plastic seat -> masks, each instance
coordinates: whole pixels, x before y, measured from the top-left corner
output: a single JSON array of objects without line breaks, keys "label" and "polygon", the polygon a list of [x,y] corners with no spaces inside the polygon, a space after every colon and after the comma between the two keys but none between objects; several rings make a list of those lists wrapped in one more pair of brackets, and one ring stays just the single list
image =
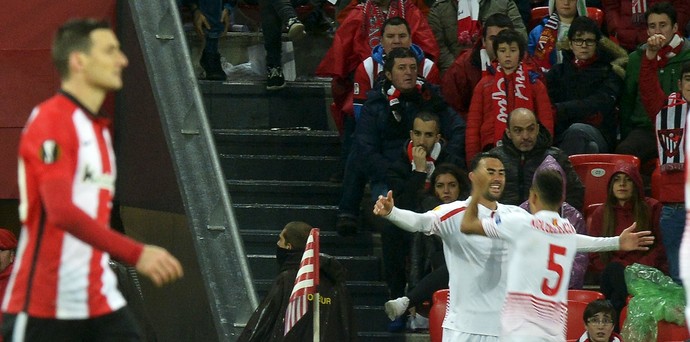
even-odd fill
[{"label": "plastic seat", "polygon": [[[549,10],[548,6],[544,6],[540,7],[536,7],[531,10],[531,16],[529,24],[529,31],[530,31],[541,22],[543,18],[549,15]],[[602,22],[603,24],[605,14],[601,9],[594,7],[587,7],[587,16],[595,21],[601,29]]]},{"label": "plastic seat", "polygon": [[597,291],[572,289],[568,291],[568,300],[581,301],[579,302],[589,303],[595,300],[600,299],[605,299],[605,296],[601,293]]},{"label": "plastic seat", "polygon": [[[687,319],[686,321],[686,326],[681,326],[665,321],[659,321],[657,327],[657,342],[674,342],[679,341],[681,342],[690,339],[690,333],[687,326]],[[621,328],[623,328],[625,320],[627,317],[628,306],[626,305],[621,311],[619,323]]]},{"label": "plastic seat", "polygon": [[578,175],[585,188],[584,201],[583,209],[592,204],[599,203],[605,203],[608,189],[608,181],[617,163],[622,162],[632,163],[635,167],[640,168],[640,161],[636,156],[619,154],[580,154],[576,155],[571,155],[569,159],[575,171]]},{"label": "plastic seat", "polygon": [[430,342],[442,342],[442,338],[443,330],[442,326],[445,316],[447,308],[449,295],[449,289],[442,289],[435,292],[432,297],[433,304],[429,313],[429,326]]},{"label": "plastic seat", "polygon": [[568,304],[567,325],[566,338],[567,340],[578,339],[582,335],[586,328],[583,319],[584,311],[588,303],[583,302],[569,299]]}]

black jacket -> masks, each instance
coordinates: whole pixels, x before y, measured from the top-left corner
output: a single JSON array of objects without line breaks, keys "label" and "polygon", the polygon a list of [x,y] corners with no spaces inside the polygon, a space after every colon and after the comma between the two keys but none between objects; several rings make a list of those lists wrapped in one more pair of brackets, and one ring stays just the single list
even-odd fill
[{"label": "black jacket", "polygon": [[547,155],[551,155],[558,162],[565,172],[567,177],[566,202],[581,211],[584,201],[584,187],[568,159],[567,154],[550,144],[551,138],[550,134],[540,123],[540,129],[535,146],[530,152],[519,151],[504,132],[501,146],[494,147],[491,151],[498,154],[503,160],[506,179],[504,191],[500,203],[518,206],[528,198],[533,176],[535,172]]},{"label": "black jacket", "polygon": [[[286,259],[269,292],[255,311],[237,341],[246,342],[311,341],[313,332],[313,308],[310,301],[308,312],[296,324],[285,337],[284,334],[284,322],[285,314],[298,269],[301,255]],[[320,322],[321,341],[357,341],[357,333],[354,327],[354,318],[351,300],[345,284],[346,269],[334,258],[321,253],[320,260],[320,278],[319,291],[322,298],[320,308]]]}]

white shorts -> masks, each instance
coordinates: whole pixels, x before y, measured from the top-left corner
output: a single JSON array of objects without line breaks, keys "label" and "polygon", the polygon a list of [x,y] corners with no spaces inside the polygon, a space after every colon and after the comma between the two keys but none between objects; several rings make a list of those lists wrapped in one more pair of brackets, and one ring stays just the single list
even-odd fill
[{"label": "white shorts", "polygon": [[444,328],[442,342],[499,342],[499,337],[486,335],[472,334]]}]

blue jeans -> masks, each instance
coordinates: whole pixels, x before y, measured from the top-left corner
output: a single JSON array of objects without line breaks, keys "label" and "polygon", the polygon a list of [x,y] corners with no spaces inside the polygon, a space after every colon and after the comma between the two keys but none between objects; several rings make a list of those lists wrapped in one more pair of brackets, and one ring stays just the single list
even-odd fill
[{"label": "blue jeans", "polygon": [[605,139],[599,130],[593,126],[581,123],[575,123],[563,132],[559,138],[558,147],[564,151],[567,155],[580,154],[608,153],[610,149]]},{"label": "blue jeans", "polygon": [[665,249],[669,265],[669,272],[672,279],[677,283],[681,283],[679,275],[679,252],[685,225],[685,210],[684,203],[667,203],[663,204],[660,222],[663,244]]}]

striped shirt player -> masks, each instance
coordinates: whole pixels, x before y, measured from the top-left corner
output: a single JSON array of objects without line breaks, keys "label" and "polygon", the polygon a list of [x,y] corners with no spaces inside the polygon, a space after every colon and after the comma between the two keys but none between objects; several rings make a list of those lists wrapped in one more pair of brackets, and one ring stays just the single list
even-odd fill
[{"label": "striped shirt player", "polygon": [[[413,232],[422,232],[429,235],[437,235],[443,240],[445,260],[448,268],[450,295],[447,312],[443,324],[443,341],[473,341],[483,337],[482,341],[498,341],[500,330],[500,313],[506,288],[506,266],[508,255],[503,241],[487,238],[483,236],[462,234],[459,228],[468,200],[441,205],[433,210],[422,214],[400,209],[394,207],[386,218],[402,229]],[[493,211],[483,206],[479,205],[479,218],[490,218],[496,213],[506,214],[524,210],[519,207],[497,204],[497,210]]]},{"label": "striped shirt player", "polygon": [[[374,85],[384,69],[384,50],[382,45],[377,45],[373,50],[372,55],[363,61],[357,68],[354,75],[353,100],[353,109],[354,117],[358,119],[363,105],[367,98],[367,92],[374,88]],[[436,85],[440,85],[440,73],[435,63],[429,59],[424,57],[423,50],[413,43],[410,48],[415,54],[419,63],[418,74],[426,79],[427,82]]]},{"label": "striped shirt player", "polygon": [[[115,275],[109,266],[110,255],[130,265],[136,264],[143,250],[142,245],[110,229],[109,222],[115,183],[115,163],[108,120],[91,113],[69,94],[61,92],[34,108],[22,134],[19,149],[19,161],[20,215],[22,227],[15,265],[2,306],[3,312],[16,315],[22,313],[30,317],[52,319],[86,319],[113,313],[127,304],[118,289]],[[20,319],[18,315],[15,329]]]}]

